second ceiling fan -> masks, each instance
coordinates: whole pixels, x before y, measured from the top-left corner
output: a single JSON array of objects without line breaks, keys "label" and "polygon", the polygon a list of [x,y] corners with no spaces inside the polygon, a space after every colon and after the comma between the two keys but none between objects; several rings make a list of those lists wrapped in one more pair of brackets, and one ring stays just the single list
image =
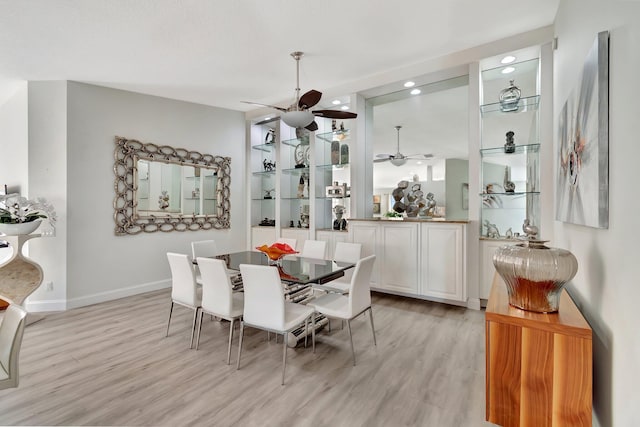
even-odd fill
[{"label": "second ceiling fan", "polygon": [[399,145],[400,143],[400,137],[399,137],[401,126],[394,126],[397,131],[397,150],[396,154],[379,154],[375,157],[379,157],[373,161],[377,163],[388,161],[395,166],[401,166],[405,164],[409,159],[424,159],[433,158],[433,154],[421,154],[403,155],[400,151]]},{"label": "second ceiling fan", "polygon": [[310,131],[314,131],[318,129],[318,125],[315,121],[315,116],[323,117],[333,119],[352,119],[357,117],[357,114],[345,111],[329,110],[317,110],[311,111],[310,108],[316,105],[320,100],[322,96],[321,92],[315,90],[311,90],[300,96],[299,73],[299,64],[300,60],[305,53],[297,51],[290,54],[296,61],[296,100],[287,108],[252,102],[242,101],[245,103],[263,106],[275,109],[282,112],[281,118],[288,126],[296,128],[304,128]]}]

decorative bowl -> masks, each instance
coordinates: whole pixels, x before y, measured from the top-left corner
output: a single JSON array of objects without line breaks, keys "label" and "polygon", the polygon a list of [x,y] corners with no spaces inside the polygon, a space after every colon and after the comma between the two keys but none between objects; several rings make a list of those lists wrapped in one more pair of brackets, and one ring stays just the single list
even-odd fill
[{"label": "decorative bowl", "polygon": [[272,264],[278,264],[283,256],[288,255],[299,253],[288,245],[284,243],[275,243],[270,246],[264,245],[255,248],[264,253]]},{"label": "decorative bowl", "polygon": [[19,223],[0,223],[0,234],[9,235],[24,235],[29,234],[36,230],[40,225],[42,221],[41,219],[37,219],[37,220],[29,222]]}]

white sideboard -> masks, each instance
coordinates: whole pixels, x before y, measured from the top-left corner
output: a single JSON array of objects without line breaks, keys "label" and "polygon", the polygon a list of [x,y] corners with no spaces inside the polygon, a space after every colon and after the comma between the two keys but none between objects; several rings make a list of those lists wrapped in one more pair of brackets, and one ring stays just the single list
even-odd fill
[{"label": "white sideboard", "polygon": [[377,255],[371,281],[372,289],[379,291],[462,305],[467,305],[466,249],[467,245],[467,224],[463,222],[437,221],[398,221],[376,220],[350,220],[350,233],[351,241],[361,243],[363,248],[362,256]]},{"label": "white sideboard", "polygon": [[490,293],[496,270],[493,264],[493,256],[498,248],[504,245],[512,245],[519,242],[512,240],[488,239],[480,239],[480,275],[479,298],[483,300],[488,300]]}]

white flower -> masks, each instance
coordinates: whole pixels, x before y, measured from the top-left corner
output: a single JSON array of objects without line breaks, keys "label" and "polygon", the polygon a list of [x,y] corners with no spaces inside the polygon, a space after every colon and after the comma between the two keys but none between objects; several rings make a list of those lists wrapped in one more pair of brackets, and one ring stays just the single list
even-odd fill
[{"label": "white flower", "polygon": [[40,218],[47,219],[52,226],[57,220],[55,210],[52,205],[43,198],[37,198],[36,201],[30,200],[17,194],[9,194],[7,195],[0,195],[0,223],[9,223],[13,224],[31,222]]}]

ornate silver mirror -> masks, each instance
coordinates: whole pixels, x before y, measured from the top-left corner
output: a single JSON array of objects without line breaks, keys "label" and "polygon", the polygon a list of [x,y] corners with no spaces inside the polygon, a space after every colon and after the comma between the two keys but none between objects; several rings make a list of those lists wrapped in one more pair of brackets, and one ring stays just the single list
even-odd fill
[{"label": "ornate silver mirror", "polygon": [[115,235],[137,234],[141,232],[201,230],[214,228],[219,229],[230,228],[230,158],[200,153],[184,149],[158,145],[120,137],[115,137],[115,161],[114,166],[115,180],[114,219],[116,224]]}]

